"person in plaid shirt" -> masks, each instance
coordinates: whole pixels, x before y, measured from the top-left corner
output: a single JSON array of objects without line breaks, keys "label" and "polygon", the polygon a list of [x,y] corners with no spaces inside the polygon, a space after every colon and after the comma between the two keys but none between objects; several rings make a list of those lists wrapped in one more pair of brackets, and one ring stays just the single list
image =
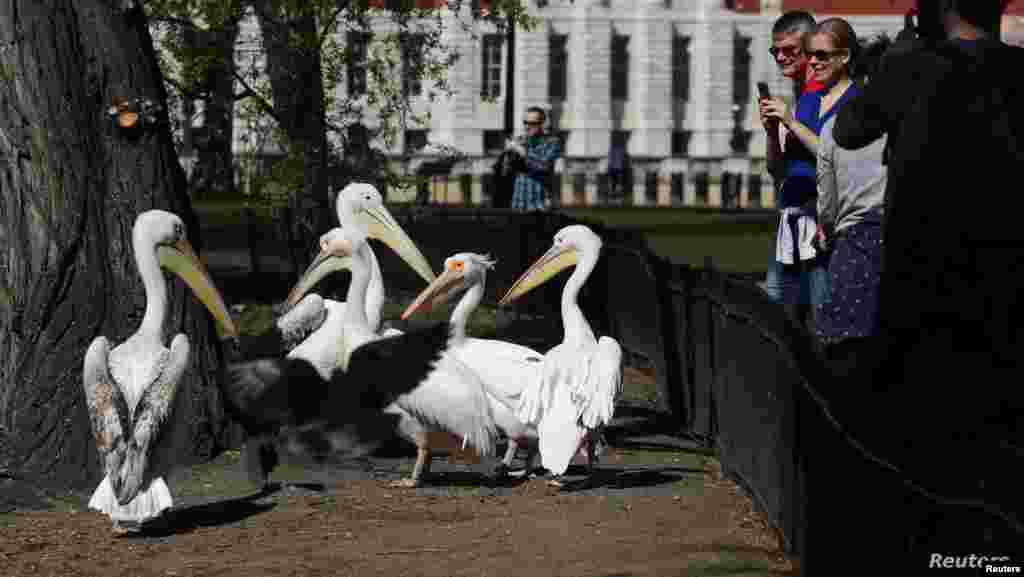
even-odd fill
[{"label": "person in plaid shirt", "polygon": [[561,155],[561,145],[558,138],[545,132],[546,114],[544,110],[538,107],[530,107],[527,111],[524,123],[527,132],[525,138],[511,139],[506,143],[506,151],[513,152],[524,160],[522,170],[516,174],[513,187],[512,208],[523,211],[546,211],[550,205],[550,194],[551,180],[554,176],[554,163]]}]

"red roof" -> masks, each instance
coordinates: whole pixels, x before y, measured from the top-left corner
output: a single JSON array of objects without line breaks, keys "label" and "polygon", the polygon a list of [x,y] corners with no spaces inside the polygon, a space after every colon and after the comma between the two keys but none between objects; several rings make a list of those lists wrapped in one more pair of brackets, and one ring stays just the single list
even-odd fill
[{"label": "red roof", "polygon": [[[816,14],[842,14],[846,15],[861,14],[903,14],[916,5],[916,0],[782,0],[782,11],[798,9],[806,10]],[[1024,0],[1012,0],[1006,11],[1007,14],[1024,15]],[[751,0],[745,0],[750,3],[758,3]]]}]

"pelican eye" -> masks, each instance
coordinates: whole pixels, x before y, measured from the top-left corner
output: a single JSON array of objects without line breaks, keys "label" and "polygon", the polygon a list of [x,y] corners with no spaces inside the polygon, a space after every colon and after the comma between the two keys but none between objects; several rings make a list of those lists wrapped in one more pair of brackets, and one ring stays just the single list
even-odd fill
[{"label": "pelican eye", "polygon": [[464,267],[464,263],[460,261],[452,261],[448,263],[448,267],[450,270],[461,271]]}]

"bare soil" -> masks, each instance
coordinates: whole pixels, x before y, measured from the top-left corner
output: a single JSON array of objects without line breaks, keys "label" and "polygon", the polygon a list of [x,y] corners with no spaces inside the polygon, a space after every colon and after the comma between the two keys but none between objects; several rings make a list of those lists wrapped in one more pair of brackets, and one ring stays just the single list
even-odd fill
[{"label": "bare soil", "polygon": [[[571,468],[568,486],[558,489],[537,478],[498,483],[490,475],[493,459],[473,464],[435,457],[431,485],[417,489],[394,489],[388,483],[409,472],[413,455],[400,451],[357,462],[316,463],[286,462],[273,472],[273,480],[284,483],[277,491],[261,495],[245,476],[237,452],[228,451],[211,462],[177,470],[167,479],[176,503],[173,509],[140,536],[114,536],[109,518],[86,507],[90,491],[42,496],[27,483],[0,478],[0,575],[178,577],[205,576],[494,576],[625,577],[689,575],[696,576],[798,576],[796,564],[781,553],[778,537],[735,484],[721,477],[717,460],[705,450],[665,435],[641,437],[617,434],[592,478],[586,479],[583,468]],[[629,382],[644,381],[642,373],[629,371]]]}]

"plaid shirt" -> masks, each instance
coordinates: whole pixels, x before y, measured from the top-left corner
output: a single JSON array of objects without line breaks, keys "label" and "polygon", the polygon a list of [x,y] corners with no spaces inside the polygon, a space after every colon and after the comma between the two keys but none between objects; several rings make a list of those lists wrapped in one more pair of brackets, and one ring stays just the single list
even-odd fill
[{"label": "plaid shirt", "polygon": [[524,211],[546,210],[550,206],[549,191],[550,182],[554,175],[554,164],[556,159],[561,156],[561,144],[557,137],[549,135],[528,139],[525,146],[527,152],[525,161],[526,171],[515,176],[512,200],[512,208]]}]

